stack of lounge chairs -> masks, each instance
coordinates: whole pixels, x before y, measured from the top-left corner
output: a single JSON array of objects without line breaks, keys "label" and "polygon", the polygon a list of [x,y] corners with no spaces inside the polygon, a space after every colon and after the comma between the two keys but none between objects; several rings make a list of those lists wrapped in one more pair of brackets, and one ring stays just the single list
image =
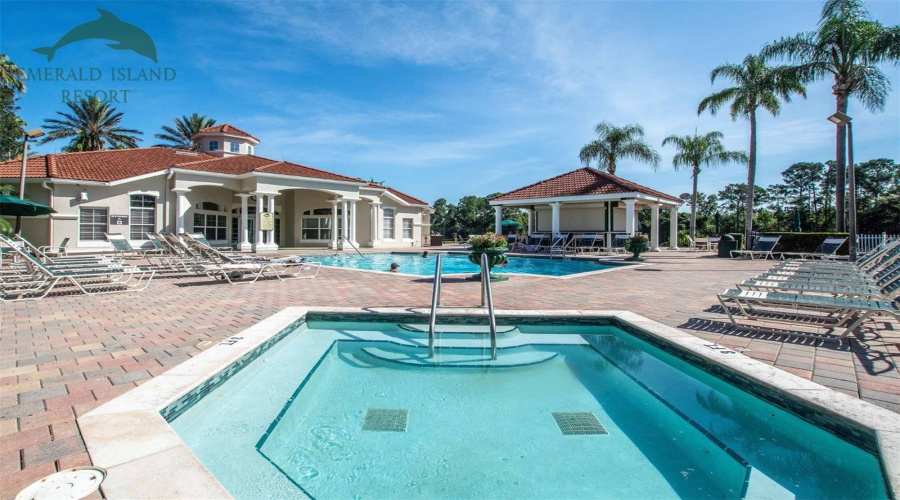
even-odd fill
[{"label": "stack of lounge chairs", "polygon": [[[900,308],[897,301],[900,294],[900,240],[894,240],[871,252],[857,262],[822,260],[792,259],[777,264],[764,273],[718,295],[718,299],[735,327],[755,331],[766,331],[822,339],[843,339],[867,319],[880,316],[900,318]],[[810,325],[816,328],[826,327],[824,334],[794,330],[800,325]],[[736,306],[740,316],[761,324],[748,325],[737,320],[729,305]],[[790,330],[776,330],[763,326],[769,323],[785,323]]]},{"label": "stack of lounge chairs", "polygon": [[10,238],[0,235],[0,244],[12,258],[0,271],[0,300],[8,301],[41,299],[54,290],[90,294],[99,294],[132,291],[141,291],[147,288],[155,273],[153,269],[128,265],[120,259],[104,257],[50,257],[20,237]]}]

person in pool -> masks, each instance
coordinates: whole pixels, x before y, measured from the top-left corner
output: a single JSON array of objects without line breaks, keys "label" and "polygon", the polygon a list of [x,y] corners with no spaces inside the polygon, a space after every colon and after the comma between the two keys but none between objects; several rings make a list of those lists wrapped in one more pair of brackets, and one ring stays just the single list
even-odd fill
[{"label": "person in pool", "polygon": [[395,263],[391,263],[389,272],[391,272],[395,273],[399,271],[399,264]]},{"label": "person in pool", "polygon": [[424,251],[422,255],[422,258],[427,258],[428,256],[428,251]]}]

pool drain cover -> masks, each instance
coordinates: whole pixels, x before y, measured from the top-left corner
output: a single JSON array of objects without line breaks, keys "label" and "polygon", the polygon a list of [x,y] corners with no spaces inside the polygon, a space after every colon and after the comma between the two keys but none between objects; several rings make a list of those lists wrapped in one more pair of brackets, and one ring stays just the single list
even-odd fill
[{"label": "pool drain cover", "polygon": [[609,433],[592,412],[551,412],[552,415],[563,434],[564,435],[604,435]]},{"label": "pool drain cover", "polygon": [[409,409],[391,409],[369,408],[365,415],[362,426],[363,430],[376,431],[399,432],[406,432],[409,412]]},{"label": "pool drain cover", "polygon": [[56,500],[81,499],[96,491],[105,478],[106,470],[90,467],[77,467],[58,472],[41,479],[25,488],[16,496],[16,500],[39,500],[52,499]]}]

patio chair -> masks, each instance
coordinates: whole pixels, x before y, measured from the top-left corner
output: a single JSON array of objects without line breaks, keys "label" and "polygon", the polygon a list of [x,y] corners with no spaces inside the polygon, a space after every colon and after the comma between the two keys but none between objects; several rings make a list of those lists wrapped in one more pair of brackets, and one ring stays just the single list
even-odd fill
[{"label": "patio chair", "polygon": [[[725,310],[732,324],[739,329],[758,331],[766,331],[794,336],[830,340],[842,340],[866,320],[875,316],[892,316],[900,320],[900,308],[896,301],[861,297],[833,296],[826,295],[730,289],[717,296],[720,303]],[[811,334],[793,330],[776,330],[764,327],[751,327],[738,323],[726,302],[731,302],[737,307],[741,315],[749,319],[770,322],[782,322],[791,325],[808,322],[829,328],[825,335]],[[839,329],[843,329],[840,333],[834,336]],[[767,316],[759,315],[769,312]]]},{"label": "patio chair", "polygon": [[713,236],[715,237],[709,237],[708,240],[708,246],[707,250],[710,251],[716,251],[720,241],[721,241],[721,237],[717,236]]},{"label": "patio chair", "polygon": [[209,247],[217,250],[226,252],[235,250],[232,246],[213,246],[207,239],[204,234],[199,232],[193,233],[184,233],[182,236],[191,238]]},{"label": "patio chair", "polygon": [[38,248],[40,252],[49,257],[68,257],[67,246],[71,238],[66,236],[57,247],[52,246],[42,246]]},{"label": "patio chair", "polygon": [[739,289],[778,291],[785,291],[793,293],[819,293],[823,294],[877,298],[888,300],[895,300],[900,294],[900,263],[896,263],[878,275],[870,281],[853,281],[802,279],[771,279],[762,278],[746,280],[737,285]]},{"label": "patio chair", "polygon": [[591,234],[582,234],[575,238],[575,253],[593,253],[599,250],[597,242],[599,235],[595,233]]},{"label": "patio chair", "polygon": [[544,233],[534,233],[530,235],[526,244],[526,251],[531,252],[537,252],[549,241],[548,236]]},{"label": "patio chair", "polygon": [[5,277],[0,285],[0,300],[6,301],[29,300],[37,300],[45,297],[58,286],[66,283],[72,285],[82,293],[91,295],[132,291],[141,291],[147,288],[155,273],[153,269],[136,267],[110,267],[54,268],[46,265],[28,251],[18,247],[12,247],[22,258],[28,269],[30,274],[20,275],[20,279]]},{"label": "patio chair", "polygon": [[824,259],[829,259],[835,257],[838,249],[846,242],[848,238],[825,238],[819,246],[812,252],[780,252],[780,257],[783,261],[787,257],[795,256],[801,259],[813,259],[817,258]]},{"label": "patio chair", "polygon": [[774,259],[773,250],[780,239],[780,236],[760,236],[757,240],[751,250],[733,250],[729,253],[731,258],[737,258],[734,256],[748,256],[752,259],[759,257],[766,259],[770,257]]},{"label": "patio chair", "polygon": [[146,259],[148,254],[157,254],[161,251],[154,247],[149,249],[134,249],[122,233],[106,233],[105,235],[107,239],[114,247],[114,256],[119,256],[126,259],[129,258],[135,258]]},{"label": "patio chair", "polygon": [[632,236],[625,234],[616,234],[612,240],[610,245],[605,249],[609,254],[627,253],[626,245],[628,240]]},{"label": "patio chair", "polygon": [[52,267],[62,267],[66,266],[79,267],[95,264],[99,267],[111,265],[122,265],[122,259],[106,256],[81,255],[64,257],[50,257],[41,250],[42,247],[37,247],[20,235],[15,235],[11,238],[0,235],[0,243],[8,247],[7,252],[18,257],[17,253],[14,252],[9,248],[14,246],[28,252],[37,258],[46,265]]},{"label": "patio chair", "polygon": [[[292,262],[287,260],[226,263],[214,264],[205,264],[198,266],[207,276],[226,281],[233,285],[247,283],[254,283],[262,277],[269,276],[282,281],[288,279],[311,279],[316,277],[322,264],[316,262],[304,261]],[[301,271],[314,269],[313,274],[301,275]],[[253,280],[245,281],[241,280],[248,275],[252,276]]]}]

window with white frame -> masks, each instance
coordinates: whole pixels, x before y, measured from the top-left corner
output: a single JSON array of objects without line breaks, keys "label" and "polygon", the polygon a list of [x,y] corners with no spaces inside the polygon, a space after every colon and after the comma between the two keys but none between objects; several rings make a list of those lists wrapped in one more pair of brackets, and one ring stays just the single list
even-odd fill
[{"label": "window with white frame", "polygon": [[253,146],[248,145],[247,150],[248,148],[248,153],[249,155],[253,155],[254,153]]},{"label": "window with white frame", "polygon": [[384,208],[383,211],[383,219],[382,223],[383,231],[383,239],[394,239],[394,217],[395,213],[394,209],[390,208]]},{"label": "window with white frame", "polygon": [[211,140],[209,143],[209,151],[217,151],[219,148],[219,142],[215,140]]},{"label": "window with white frame", "polygon": [[230,145],[230,152],[233,153],[239,153],[240,149],[239,143],[235,142],[231,142]]},{"label": "window with white frame", "polygon": [[413,239],[413,219],[409,218],[403,218],[402,221],[402,238],[409,239]]},{"label": "window with white frame", "polygon": [[148,239],[147,234],[155,232],[156,226],[156,197],[149,195],[130,195],[130,240],[144,240]]},{"label": "window with white frame", "polygon": [[209,202],[203,202],[196,205],[193,220],[193,231],[202,233],[209,241],[227,241],[228,237],[228,217],[225,213],[225,208],[217,204]]},{"label": "window with white frame", "polygon": [[108,233],[108,208],[82,207],[79,212],[79,239],[82,241],[106,241],[105,233]]},{"label": "window with white frame", "polygon": [[[304,240],[330,240],[332,237],[332,209],[328,208],[321,208],[317,209],[309,210],[303,212],[301,220],[301,238]],[[342,214],[340,209],[338,209],[338,227],[341,227]]]}]

